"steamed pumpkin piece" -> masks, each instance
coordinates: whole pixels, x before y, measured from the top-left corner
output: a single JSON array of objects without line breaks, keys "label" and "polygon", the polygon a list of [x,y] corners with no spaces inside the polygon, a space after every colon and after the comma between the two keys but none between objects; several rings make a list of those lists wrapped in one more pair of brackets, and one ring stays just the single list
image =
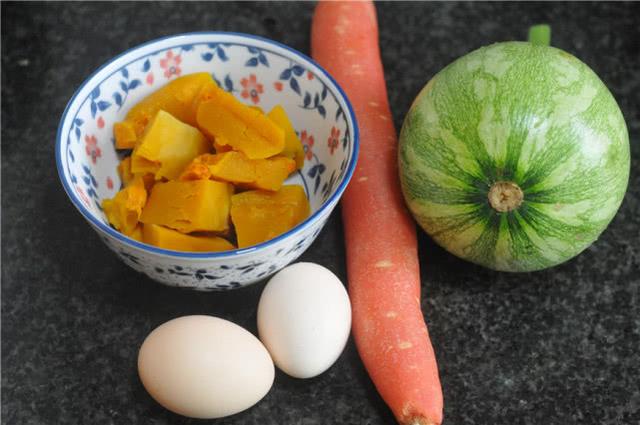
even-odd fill
[{"label": "steamed pumpkin piece", "polygon": [[170,180],[177,179],[185,167],[196,157],[210,150],[210,144],[199,130],[177,119],[167,112],[160,110],[149,125],[142,138],[140,143],[134,150],[132,154],[131,170],[134,174],[143,173],[153,173],[157,181],[163,178]]},{"label": "steamed pumpkin piece", "polygon": [[135,176],[131,171],[131,157],[127,156],[118,164],[117,171],[123,186],[128,186],[133,180]]},{"label": "steamed pumpkin piece", "polygon": [[139,223],[131,233],[126,236],[128,236],[133,239],[139,242],[143,242],[143,225]]},{"label": "steamed pumpkin piece", "polygon": [[179,180],[213,179],[232,183],[248,183],[253,182],[256,178],[255,164],[240,152],[230,151],[219,154],[203,154],[194,159],[185,169]]},{"label": "steamed pumpkin piece", "polygon": [[138,176],[126,187],[118,192],[114,198],[103,200],[102,205],[103,210],[109,222],[119,231],[128,236],[134,236],[143,209],[147,201],[147,194],[142,177]]},{"label": "steamed pumpkin piece", "polygon": [[148,123],[154,118],[158,111],[163,110],[174,116],[178,119],[192,126],[196,125],[195,109],[194,105],[197,101],[197,97],[202,93],[205,86],[215,84],[210,74],[206,73],[194,73],[177,78],[160,89],[154,92],[138,103],[128,112],[124,121],[118,122],[114,125],[115,144],[117,149],[133,149],[143,134]]},{"label": "steamed pumpkin piece", "polygon": [[242,152],[231,151],[219,154],[204,154],[196,158],[186,167],[179,180],[212,179],[236,184],[243,188],[277,191],[286,179],[296,168],[295,161],[282,155],[271,158],[254,160],[247,158]]},{"label": "steamed pumpkin piece", "polygon": [[235,183],[248,183],[253,182],[256,178],[256,168],[255,161],[249,159],[241,152],[230,151],[230,152],[212,155],[209,167],[211,175],[214,179]]},{"label": "steamed pumpkin piece", "polygon": [[204,157],[213,156],[210,154],[204,154],[200,156],[195,158],[183,171],[179,179],[180,181],[203,180],[210,179],[211,175],[207,161]]},{"label": "steamed pumpkin piece", "polygon": [[231,199],[231,218],[235,227],[239,249],[251,246],[271,239],[291,229],[308,217],[310,212],[310,207],[303,188],[298,185],[285,185],[279,191],[275,192],[261,190],[249,191],[233,195]]},{"label": "steamed pumpkin piece", "polygon": [[118,166],[117,169],[118,174],[124,187],[128,186],[132,182],[134,181],[135,177],[139,176],[142,178],[147,194],[151,190],[155,182],[155,178],[153,174],[148,173],[144,174],[136,174],[132,173],[131,168],[131,156],[128,156],[121,161]]},{"label": "steamed pumpkin piece", "polygon": [[256,180],[246,185],[249,188],[261,189],[273,191],[277,191],[281,188],[284,181],[296,168],[296,162],[292,159],[282,156],[277,156],[272,158],[259,160],[255,160],[256,174]]},{"label": "steamed pumpkin piece", "polygon": [[297,135],[293,126],[283,107],[277,104],[268,114],[269,118],[284,131],[285,137],[285,144],[282,155],[295,160],[297,169],[302,169],[304,162],[304,150],[301,142]]},{"label": "steamed pumpkin piece", "polygon": [[246,105],[237,100],[233,95],[221,89],[217,89],[211,99],[200,102],[197,111],[197,125],[208,137],[215,139],[217,146],[231,146],[233,150],[243,152],[249,159],[263,159],[279,154],[284,149],[285,141],[284,131],[261,112]]},{"label": "steamed pumpkin piece", "polygon": [[143,179],[144,185],[147,191],[147,193],[150,193],[156,181],[154,175],[149,173],[145,173],[147,174],[136,174],[133,176],[139,176]]},{"label": "steamed pumpkin piece", "polygon": [[172,181],[156,183],[152,190],[147,203],[139,220],[146,225],[153,224],[166,226],[184,233],[199,231],[211,231],[222,232],[228,230],[229,224],[230,199],[233,192],[233,186],[227,183],[208,180],[195,180],[191,181]]},{"label": "steamed pumpkin piece", "polygon": [[165,249],[180,251],[203,252],[217,252],[235,249],[234,245],[223,238],[215,236],[201,236],[187,235],[172,229],[166,227],[153,224],[144,224],[142,232],[142,241],[149,244]]}]

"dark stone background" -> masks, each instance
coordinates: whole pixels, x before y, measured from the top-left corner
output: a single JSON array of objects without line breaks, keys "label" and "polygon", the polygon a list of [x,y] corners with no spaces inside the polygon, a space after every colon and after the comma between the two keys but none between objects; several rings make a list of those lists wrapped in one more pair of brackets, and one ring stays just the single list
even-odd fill
[{"label": "dark stone background", "polygon": [[[121,51],[158,36],[201,30],[232,30],[266,36],[308,53],[312,3],[2,3],[2,422],[8,424],[199,424],[164,411],[145,392],[136,375],[136,352],[147,333],[166,320],[186,314],[210,314],[224,317],[255,331],[256,306],[263,284],[229,293],[205,294],[163,287],[130,270],[107,249],[65,197],[54,166],[54,135],[63,109],[76,87],[98,66]],[[633,157],[630,187],[619,213],[598,242],[577,258],[551,270],[529,274],[505,274],[485,270],[452,257],[421,234],[420,243],[423,278],[423,307],[437,354],[444,391],[446,424],[640,424],[640,148],[638,144],[640,133],[640,3],[442,3],[379,3],[380,39],[395,123],[398,128],[413,98],[432,75],[455,58],[482,45],[503,40],[525,39],[528,25],[546,21],[553,26],[553,44],[571,52],[591,66],[608,85],[623,110],[630,131]],[[280,373],[267,397],[252,409],[215,424],[393,424],[393,418],[371,385],[351,341],[341,358],[326,374],[308,381],[294,380]],[[321,235],[301,259],[323,264],[345,279],[345,267],[340,216],[337,210]]]}]

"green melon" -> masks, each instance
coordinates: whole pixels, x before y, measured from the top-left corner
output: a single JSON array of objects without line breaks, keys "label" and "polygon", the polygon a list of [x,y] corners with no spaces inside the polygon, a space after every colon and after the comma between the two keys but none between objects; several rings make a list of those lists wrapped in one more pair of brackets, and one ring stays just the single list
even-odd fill
[{"label": "green melon", "polygon": [[534,271],[559,264],[575,256],[592,244],[611,221],[621,203],[628,183],[630,163],[628,133],[622,113],[608,89],[591,69],[572,55],[556,48],[524,42],[504,42],[481,48],[458,59],[440,72],[423,88],[406,116],[400,135],[399,164],[403,194],[410,211],[421,226],[438,244],[457,256],[493,269],[505,271]]}]

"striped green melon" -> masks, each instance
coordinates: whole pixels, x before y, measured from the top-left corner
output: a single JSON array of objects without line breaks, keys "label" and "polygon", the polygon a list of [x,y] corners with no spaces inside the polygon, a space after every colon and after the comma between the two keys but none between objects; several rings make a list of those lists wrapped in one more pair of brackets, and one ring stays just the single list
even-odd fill
[{"label": "striped green melon", "polygon": [[524,42],[504,42],[478,49],[457,60],[438,73],[423,89],[415,100],[405,119],[400,136],[399,163],[402,188],[407,205],[420,226],[440,245],[457,256],[493,269],[507,271],[533,271],[559,264],[577,255],[595,241],[614,216],[623,198],[628,183],[630,158],[627,128],[619,107],[607,88],[591,69],[572,55],[556,48]]}]

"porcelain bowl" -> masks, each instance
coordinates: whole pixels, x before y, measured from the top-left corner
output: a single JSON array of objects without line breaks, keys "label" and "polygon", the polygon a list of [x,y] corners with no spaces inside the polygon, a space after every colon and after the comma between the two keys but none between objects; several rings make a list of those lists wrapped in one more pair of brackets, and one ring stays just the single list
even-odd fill
[{"label": "porcelain bowl", "polygon": [[[267,278],[300,256],[318,236],[352,176],[358,156],[358,133],[356,119],[347,97],[331,76],[310,58],[282,44],[252,35],[220,32],[204,32],[177,35],[151,41],[122,53],[103,65],[84,82],[69,101],[60,121],[56,143],[56,162],[62,184],[71,201],[110,249],[130,267],[164,284],[201,290],[225,290],[242,287]],[[123,154],[114,149],[113,124],[122,119],[133,105],[168,82],[179,76],[195,72],[209,72],[219,85],[245,103],[258,106],[267,111],[278,103],[285,108],[303,144],[305,151],[305,167],[287,180],[287,184],[299,184],[304,187],[311,206],[311,215],[293,229],[273,239],[252,247],[219,253],[203,253],[181,252],[157,248],[126,237],[110,226],[101,208],[101,200],[114,196],[121,186],[116,167]]]}]

